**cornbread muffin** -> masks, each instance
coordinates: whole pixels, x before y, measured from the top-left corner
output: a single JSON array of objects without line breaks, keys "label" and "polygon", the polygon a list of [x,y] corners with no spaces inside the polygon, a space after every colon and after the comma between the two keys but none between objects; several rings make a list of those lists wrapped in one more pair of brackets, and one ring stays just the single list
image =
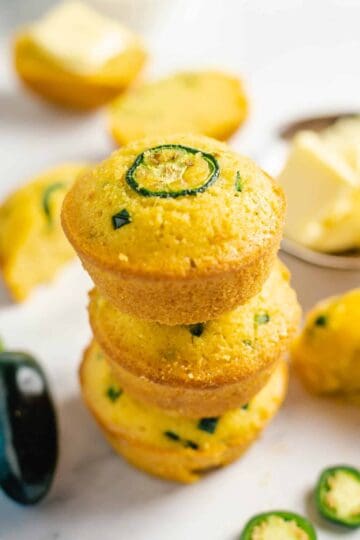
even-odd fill
[{"label": "cornbread muffin", "polygon": [[80,179],[65,198],[62,214],[62,221],[65,232],[101,293],[124,312],[142,318],[170,325],[195,323],[213,319],[247,301],[260,290],[268,275],[279,245],[285,210],[284,196],[280,187],[250,160],[232,151],[224,144],[202,136],[190,135],[175,135],[162,138],[149,138],[131,144],[115,152],[106,160]]},{"label": "cornbread muffin", "polygon": [[116,22],[99,15],[88,6],[77,2],[68,2],[56,7],[42,20],[18,32],[14,42],[14,62],[17,73],[24,84],[35,93],[52,102],[72,108],[87,109],[97,107],[112,99],[129,86],[143,67],[146,57],[146,52],[139,38]]},{"label": "cornbread muffin", "polygon": [[360,312],[360,289],[355,289],[341,296],[329,298],[316,305],[308,315],[303,332],[295,342],[292,353],[293,363],[299,375],[306,386],[310,391],[319,394],[332,394],[346,397],[360,404],[360,334],[359,330]]},{"label": "cornbread muffin", "polygon": [[161,136],[181,132],[197,133],[213,137],[222,140],[228,139],[246,119],[248,107],[247,100],[242,83],[236,78],[220,72],[212,71],[202,72],[180,72],[156,82],[145,84],[117,98],[110,107],[110,126],[113,137],[121,145],[128,143],[147,136]]},{"label": "cornbread muffin", "polygon": [[75,255],[62,230],[60,223],[60,209],[66,192],[77,176],[87,168],[84,164],[66,164],[49,170],[39,176],[9,196],[0,207],[0,266],[5,283],[15,300],[20,301],[24,300],[36,285],[51,280],[59,268]]},{"label": "cornbread muffin", "polygon": [[299,324],[300,310],[294,290],[289,286],[289,272],[281,263],[277,262],[261,292],[244,305],[209,322],[190,325],[168,326],[142,320],[121,312],[95,290],[91,292],[89,310],[91,325],[96,339],[107,356],[122,388],[132,396],[146,403],[190,417],[212,416],[221,414],[230,409],[246,404],[265,384],[289,346]]},{"label": "cornbread muffin", "polygon": [[267,384],[246,408],[239,408],[228,412],[219,418],[205,418],[194,420],[179,416],[170,415],[157,408],[152,408],[137,401],[121,390],[95,340],[85,353],[80,373],[83,396],[88,406],[98,422],[105,435],[116,451],[123,455],[130,463],[150,473],[169,479],[187,483],[198,480],[203,472],[226,464],[237,458],[256,438],[281,405],[287,389],[287,363],[281,362]]}]

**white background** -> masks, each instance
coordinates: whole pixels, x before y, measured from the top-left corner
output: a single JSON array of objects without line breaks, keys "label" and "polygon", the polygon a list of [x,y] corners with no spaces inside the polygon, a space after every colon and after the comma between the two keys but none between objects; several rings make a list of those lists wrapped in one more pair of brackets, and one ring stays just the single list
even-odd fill
[{"label": "white background", "polygon": [[[320,468],[343,461],[360,466],[360,410],[348,406],[307,396],[294,376],[285,406],[259,442],[236,464],[208,476],[197,485],[182,486],[151,478],[131,468],[113,454],[102,439],[79,397],[77,371],[81,353],[90,335],[86,316],[87,291],[91,285],[78,263],[67,268],[51,286],[41,288],[22,306],[11,305],[4,290],[0,290],[0,333],[9,347],[29,350],[36,354],[47,371],[58,408],[61,432],[60,462],[54,486],[48,498],[38,507],[27,509],[18,507],[0,495],[0,540],[110,540],[119,539],[150,540],[182,540],[186,539],[231,540],[236,538],[245,522],[253,513],[276,508],[284,508],[308,514],[317,526],[320,540],[339,538],[339,530],[322,522],[314,512],[310,493]],[[147,73],[149,77],[183,67],[223,67],[244,76],[251,101],[251,117],[246,126],[231,142],[234,147],[259,159],[267,142],[279,123],[307,113],[360,109],[360,0],[254,0],[250,1],[230,0],[103,0],[107,7],[124,13],[143,33],[151,52]],[[38,14],[48,2],[0,0],[0,195],[4,195],[44,168],[69,160],[99,160],[113,149],[102,112],[85,116],[54,109],[34,99],[20,89],[12,72],[10,58],[10,36],[16,25]],[[305,311],[320,298],[359,285],[359,273],[320,269],[284,256],[293,273],[293,282]],[[360,537],[359,531],[343,535],[350,540]]]}]

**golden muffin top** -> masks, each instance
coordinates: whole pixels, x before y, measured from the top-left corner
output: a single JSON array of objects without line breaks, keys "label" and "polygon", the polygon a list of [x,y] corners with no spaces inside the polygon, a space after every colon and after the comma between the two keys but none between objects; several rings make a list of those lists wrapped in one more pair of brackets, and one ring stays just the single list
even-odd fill
[{"label": "golden muffin top", "polygon": [[246,118],[247,112],[247,101],[241,81],[234,77],[224,73],[212,71],[180,72],[160,80],[142,85],[116,98],[110,108],[110,126],[114,137],[119,144],[125,144],[147,136],[161,136],[181,132],[197,133],[224,140],[230,136]]},{"label": "golden muffin top", "polygon": [[281,363],[265,386],[251,401],[246,407],[232,410],[217,418],[191,419],[167,413],[157,408],[140,403],[123,391],[114,377],[99,346],[94,340],[85,354],[80,373],[83,394],[88,404],[104,428],[114,436],[120,436],[166,449],[177,451],[187,450],[208,451],[222,448],[228,444],[244,443],[244,441],[255,436],[258,430],[276,411],[283,399],[287,383],[287,372],[285,363]]},{"label": "golden muffin top", "polygon": [[143,376],[152,381],[169,385],[199,388],[206,388],[236,382],[249,377],[278,359],[286,350],[298,327],[300,316],[300,308],[297,302],[295,291],[289,286],[289,273],[281,263],[277,262],[261,292],[247,303],[211,321],[189,325],[168,326],[153,322],[142,320],[121,312],[98,293],[96,289],[91,292],[89,311],[91,324],[96,338],[103,350],[110,358],[135,375]]},{"label": "golden muffin top", "polygon": [[175,135],[167,137],[143,139],[114,152],[109,158],[80,178],[65,199],[62,215],[65,232],[73,245],[84,257],[107,269],[133,274],[165,277],[210,274],[234,270],[250,262],[279,236],[283,223],[285,208],[284,196],[280,187],[249,159],[239,155],[224,144],[202,136],[188,135]]}]

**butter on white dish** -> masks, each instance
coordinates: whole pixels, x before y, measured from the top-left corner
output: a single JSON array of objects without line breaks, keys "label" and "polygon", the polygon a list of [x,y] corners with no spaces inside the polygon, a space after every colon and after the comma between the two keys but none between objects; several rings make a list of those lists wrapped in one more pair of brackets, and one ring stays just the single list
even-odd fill
[{"label": "butter on white dish", "polygon": [[[285,166],[278,179],[286,193],[288,205],[287,218],[285,226],[285,235],[289,238],[312,249],[327,252],[337,252],[360,247],[360,174],[354,165],[354,152],[349,152],[340,135],[341,147],[334,148],[335,142],[331,143],[327,142],[327,138],[333,137],[330,131],[333,127],[320,134],[308,131],[299,132],[294,138]],[[345,155],[352,155],[351,159],[345,159]]]},{"label": "butter on white dish", "polygon": [[109,60],[123,51],[136,37],[118,22],[102,15],[84,3],[76,1],[65,1],[52,9],[39,21],[29,27],[28,32],[33,41],[68,70],[82,74],[90,74],[100,68]]},{"label": "butter on white dish", "polygon": [[332,126],[323,131],[321,134],[323,141],[328,145],[341,157],[342,157],[355,172],[360,175],[360,117],[350,117],[339,120]]}]

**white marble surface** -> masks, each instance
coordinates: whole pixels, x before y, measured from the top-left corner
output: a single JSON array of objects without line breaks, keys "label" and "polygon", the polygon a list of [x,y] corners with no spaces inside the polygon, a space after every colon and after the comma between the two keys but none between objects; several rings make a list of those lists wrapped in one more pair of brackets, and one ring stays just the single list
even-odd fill
[{"label": "white marble surface", "polygon": [[[293,376],[285,406],[259,442],[236,464],[210,475],[197,485],[184,487],[151,478],[131,468],[113,454],[107,446],[80,400],[77,379],[77,368],[82,350],[90,335],[85,308],[90,282],[76,262],[67,268],[51,286],[41,288],[22,306],[11,305],[4,291],[0,289],[0,333],[9,347],[28,349],[38,356],[47,371],[58,408],[61,432],[60,460],[55,482],[48,498],[36,508],[22,509],[0,495],[0,540],[128,540],[235,539],[247,518],[259,511],[280,507],[306,513],[314,520],[321,540],[338,538],[338,530],[320,521],[310,501],[311,488],[320,469],[329,464],[345,461],[360,466],[360,413],[357,409],[308,396]],[[232,141],[233,146],[259,158],[264,144],[278,123],[291,116],[321,110],[360,108],[359,20],[360,4],[357,0],[286,0],[262,1],[171,0],[173,5],[159,25],[146,28],[146,37],[152,52],[152,62],[148,69],[149,75],[166,72],[179,66],[223,65],[245,76],[251,96],[252,114],[249,123]],[[112,144],[105,130],[106,123],[101,113],[89,116],[79,116],[47,107],[21,91],[10,69],[8,43],[11,23],[24,15],[21,5],[26,5],[26,18],[38,9],[38,2],[0,3],[2,25],[0,56],[0,160],[1,166],[0,197],[43,168],[70,159],[99,159],[111,151]],[[306,310],[320,298],[360,285],[359,273],[319,269],[284,256],[293,273],[293,283]],[[359,531],[345,535],[349,539],[359,538]]]}]

